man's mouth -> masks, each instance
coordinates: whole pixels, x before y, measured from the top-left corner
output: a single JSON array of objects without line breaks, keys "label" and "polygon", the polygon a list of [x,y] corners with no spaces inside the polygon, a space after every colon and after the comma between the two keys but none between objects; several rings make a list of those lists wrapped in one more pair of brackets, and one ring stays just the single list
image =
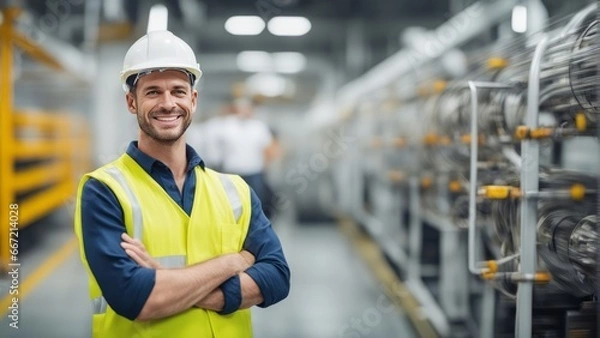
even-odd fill
[{"label": "man's mouth", "polygon": [[171,122],[176,120],[180,118],[182,116],[180,115],[171,115],[167,116],[155,116],[154,119],[155,119],[162,122]]}]

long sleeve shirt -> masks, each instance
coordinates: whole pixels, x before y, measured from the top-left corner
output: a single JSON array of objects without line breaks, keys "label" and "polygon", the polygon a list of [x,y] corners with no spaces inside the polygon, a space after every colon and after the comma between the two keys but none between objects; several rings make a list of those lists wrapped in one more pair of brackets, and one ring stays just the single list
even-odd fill
[{"label": "long sleeve shirt", "polygon": [[[123,211],[120,204],[111,189],[103,183],[91,178],[83,186],[81,211],[83,244],[88,265],[100,287],[104,297],[114,311],[131,320],[136,319],[154,287],[156,273],[154,269],[141,267],[127,255],[121,246],[121,234],[126,232]],[[267,307],[287,297],[290,285],[290,271],[282,250],[281,244],[269,221],[262,212],[261,202],[251,189],[251,218],[248,232],[243,247],[254,255],[256,259],[255,264],[245,271],[257,284],[263,296],[263,302],[257,306]],[[186,151],[188,162],[185,181],[181,193],[177,187],[173,174],[165,164],[141,152],[135,140],[129,145],[127,152],[170,196],[190,216],[193,204],[196,180],[194,168],[199,165],[204,171],[204,163],[194,149],[188,145]],[[220,314],[229,314],[239,309],[242,299],[239,275],[224,282],[220,287],[224,295],[224,307]]]}]

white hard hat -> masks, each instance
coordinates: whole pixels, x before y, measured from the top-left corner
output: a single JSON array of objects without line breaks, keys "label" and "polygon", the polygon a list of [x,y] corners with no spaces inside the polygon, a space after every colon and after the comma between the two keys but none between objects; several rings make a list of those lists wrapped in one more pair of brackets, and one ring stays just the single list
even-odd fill
[{"label": "white hard hat", "polygon": [[129,49],[125,56],[122,70],[120,74],[121,81],[125,90],[128,91],[130,83],[126,83],[130,76],[155,70],[179,69],[193,75],[192,82],[192,86],[195,86],[202,73],[198,64],[193,50],[187,43],[169,31],[165,30],[161,31],[151,31],[136,41]]}]

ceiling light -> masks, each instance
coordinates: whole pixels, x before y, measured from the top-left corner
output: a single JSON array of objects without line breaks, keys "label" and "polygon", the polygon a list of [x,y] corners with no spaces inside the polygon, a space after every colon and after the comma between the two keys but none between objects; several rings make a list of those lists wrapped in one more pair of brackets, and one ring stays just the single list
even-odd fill
[{"label": "ceiling light", "polygon": [[258,73],[251,76],[246,80],[246,84],[249,89],[253,92],[257,94],[263,95],[267,97],[277,97],[285,94],[286,90],[286,79],[276,74],[268,73]]},{"label": "ceiling light", "polygon": [[311,29],[311,23],[307,18],[303,17],[292,17],[294,16],[285,17],[279,16],[271,19],[268,23],[268,29],[272,34],[280,36],[301,36],[307,34]]},{"label": "ceiling light", "polygon": [[261,17],[255,16],[233,16],[228,19],[225,23],[225,28],[230,34],[235,35],[258,35],[263,31],[265,27],[265,23]]},{"label": "ceiling light", "polygon": [[236,61],[238,67],[241,71],[248,72],[268,72],[273,70],[273,60],[270,54],[264,51],[243,51],[238,54]]},{"label": "ceiling light", "polygon": [[306,64],[306,57],[302,53],[294,52],[280,52],[272,54],[274,66],[275,70],[280,73],[288,73],[288,74],[301,72],[305,68]]},{"label": "ceiling light", "polygon": [[520,5],[518,5],[513,8],[512,13],[511,22],[511,26],[514,32],[521,33],[525,33],[527,30],[527,7]]}]

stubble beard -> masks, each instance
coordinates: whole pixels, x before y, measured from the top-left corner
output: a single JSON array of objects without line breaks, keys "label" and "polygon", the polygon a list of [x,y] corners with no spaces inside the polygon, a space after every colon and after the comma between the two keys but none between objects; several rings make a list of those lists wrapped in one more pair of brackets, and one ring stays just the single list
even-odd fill
[{"label": "stubble beard", "polygon": [[186,114],[180,110],[176,110],[175,113],[182,113],[180,117],[184,120],[177,132],[173,133],[173,130],[167,130],[162,132],[158,130],[150,123],[149,119],[152,119],[152,117],[155,112],[151,112],[147,117],[142,114],[141,115],[138,110],[137,115],[138,124],[143,133],[152,139],[159,143],[167,145],[171,145],[180,139],[191,124],[191,119],[189,118],[189,114]]}]

